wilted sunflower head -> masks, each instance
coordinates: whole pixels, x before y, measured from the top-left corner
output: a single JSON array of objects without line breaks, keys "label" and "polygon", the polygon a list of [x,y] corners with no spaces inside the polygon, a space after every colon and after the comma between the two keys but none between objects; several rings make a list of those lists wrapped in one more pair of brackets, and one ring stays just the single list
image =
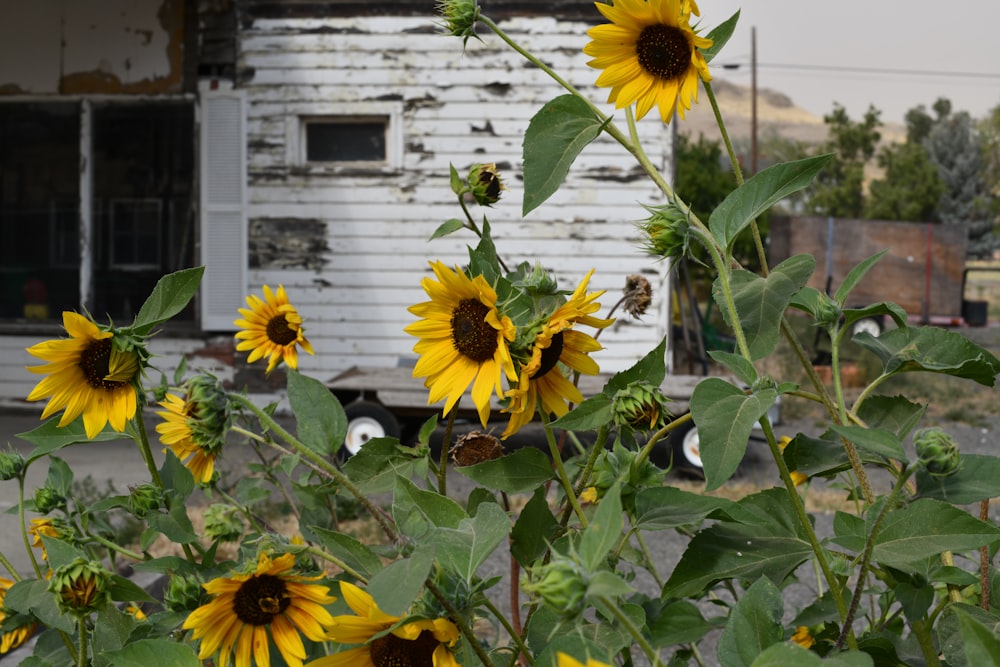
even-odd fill
[{"label": "wilted sunflower head", "polygon": [[592,40],[583,50],[593,58],[587,65],[603,70],[596,82],[597,87],[611,87],[608,100],[621,109],[636,102],[636,118],[641,119],[654,105],[658,106],[662,122],[669,123],[676,109],[682,118],[697,96],[699,78],[708,81],[712,80],[706,61],[700,50],[712,46],[712,40],[698,36],[690,24],[690,15],[699,11],[693,0],[615,0],[614,5],[596,2],[597,10],[612,23],[597,26],[587,31]]}]

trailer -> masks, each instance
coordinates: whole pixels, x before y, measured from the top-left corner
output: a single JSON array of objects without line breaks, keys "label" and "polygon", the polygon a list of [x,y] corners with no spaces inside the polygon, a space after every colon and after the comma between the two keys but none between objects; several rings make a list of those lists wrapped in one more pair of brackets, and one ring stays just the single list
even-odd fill
[{"label": "trailer", "polygon": [[[865,279],[852,291],[850,307],[858,307],[889,300],[903,307],[912,321],[942,326],[985,325],[985,308],[977,302],[964,299],[966,270],[967,228],[961,225],[819,217],[775,217],[770,223],[768,256],[771,263],[776,264],[793,255],[809,254],[815,257],[818,267],[808,285],[832,294],[854,266],[878,252],[888,248],[888,253],[870,270]],[[874,320],[859,323],[875,336],[881,332],[881,322]]]},{"label": "trailer", "polygon": [[[428,393],[421,379],[413,377],[411,365],[404,364],[394,367],[352,367],[325,383],[344,407],[348,420],[348,428],[343,447],[347,456],[353,455],[369,440],[381,437],[398,437],[405,444],[413,440],[420,426],[433,415],[441,413],[441,404],[427,405]],[[698,431],[693,422],[689,422],[674,430],[664,444],[650,455],[650,460],[665,467],[673,461],[674,468],[698,477],[702,470]],[[688,413],[691,395],[704,376],[668,374],[661,385],[661,390],[671,401],[670,406],[673,417],[678,418]],[[595,376],[581,376],[578,386],[585,397],[596,395],[602,391],[611,374],[600,374]],[[457,418],[478,428],[479,420],[468,393],[459,403]],[[502,407],[494,395],[489,422],[497,421],[499,430],[508,417],[501,412]],[[780,402],[768,413],[773,423],[778,423],[780,418]]]}]

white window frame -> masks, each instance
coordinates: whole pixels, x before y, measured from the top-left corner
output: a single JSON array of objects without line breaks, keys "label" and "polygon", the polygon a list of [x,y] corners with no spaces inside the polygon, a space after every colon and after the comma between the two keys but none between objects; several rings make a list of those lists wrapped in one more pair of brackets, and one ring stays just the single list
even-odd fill
[{"label": "white window frame", "polygon": [[[403,107],[401,102],[369,102],[365,103],[310,104],[291,110],[286,122],[286,157],[289,165],[325,172],[354,171],[360,169],[390,172],[403,168]],[[307,126],[313,123],[338,122],[350,122],[382,121],[386,126],[385,146],[386,150],[385,159],[377,161],[334,161],[324,162],[307,160]]]}]

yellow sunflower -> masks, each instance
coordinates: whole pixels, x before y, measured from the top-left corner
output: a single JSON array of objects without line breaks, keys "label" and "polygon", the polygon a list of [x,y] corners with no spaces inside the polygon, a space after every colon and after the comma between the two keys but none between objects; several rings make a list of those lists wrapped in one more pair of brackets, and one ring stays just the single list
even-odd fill
[{"label": "yellow sunflower", "polygon": [[586,664],[580,662],[566,653],[558,652],[557,655],[557,667],[612,667],[609,664],[592,659],[588,657]]},{"label": "yellow sunflower", "polygon": [[188,380],[185,398],[169,392],[159,404],[167,409],[157,413],[165,420],[156,426],[162,443],[170,448],[174,453],[191,471],[197,481],[207,483],[211,481],[214,471],[215,460],[220,455],[231,420],[228,400],[225,392],[216,379],[208,375],[200,375]]},{"label": "yellow sunflower", "polygon": [[446,618],[428,619],[406,623],[385,633],[399,622],[400,618],[382,612],[368,593],[348,582],[340,581],[340,587],[344,600],[356,615],[335,616],[328,635],[329,640],[343,644],[365,644],[359,647],[311,661],[306,667],[417,667],[427,665],[435,667],[461,667],[447,648],[456,644],[459,635],[457,627]]},{"label": "yellow sunflower", "polygon": [[587,65],[603,70],[596,82],[597,87],[611,87],[608,100],[621,109],[637,102],[636,117],[640,120],[654,105],[658,105],[662,122],[669,123],[676,107],[682,119],[693,101],[697,102],[698,80],[710,81],[711,77],[705,58],[699,50],[711,47],[713,41],[697,35],[690,24],[690,15],[699,13],[696,4],[690,0],[615,0],[614,5],[597,2],[595,7],[612,23],[596,26],[587,32],[592,39],[583,52],[594,58]]},{"label": "yellow sunflower", "polygon": [[134,351],[123,351],[115,345],[115,333],[101,328],[89,318],[67,310],[63,315],[63,324],[70,338],[45,341],[26,349],[28,353],[49,363],[40,366],[26,367],[30,372],[47,375],[32,390],[26,400],[33,401],[51,397],[41,416],[43,420],[59,410],[64,410],[58,426],[65,426],[82,414],[87,437],[93,439],[109,422],[116,431],[123,432],[127,421],[134,416],[137,408],[137,394],[136,383],[140,368],[139,355]]},{"label": "yellow sunflower", "polygon": [[264,301],[254,294],[247,297],[248,309],[242,308],[238,310],[244,316],[233,323],[242,330],[236,333],[235,337],[241,340],[236,349],[242,351],[251,350],[246,362],[252,363],[265,356],[269,357],[266,373],[270,373],[282,359],[291,369],[297,369],[298,359],[297,345],[310,354],[314,354],[311,344],[305,337],[301,318],[294,306],[289,303],[285,289],[281,284],[275,293],[268,285],[263,285]]},{"label": "yellow sunflower", "polygon": [[31,546],[41,548],[42,559],[47,561],[47,554],[45,546],[41,538],[43,535],[51,538],[62,539],[65,535],[65,527],[60,520],[51,518],[35,518],[30,520],[29,532],[32,537]]},{"label": "yellow sunflower", "polygon": [[601,329],[611,325],[614,319],[602,319],[591,316],[601,307],[596,301],[604,292],[587,293],[586,289],[593,270],[591,270],[576,289],[570,299],[551,314],[533,342],[530,360],[521,367],[516,387],[506,393],[510,401],[504,410],[512,415],[502,438],[509,437],[532,420],[538,402],[546,413],[558,417],[568,413],[568,403],[583,402],[583,397],[577,388],[567,377],[560,364],[579,373],[593,375],[599,372],[598,365],[587,355],[603,348],[594,337],[572,329],[573,325],[580,324]]},{"label": "yellow sunflower", "polygon": [[[37,628],[37,624],[29,622],[26,623],[4,633],[0,637],[0,655],[5,654],[23,644],[34,632]],[[7,614],[3,608],[3,603],[7,592],[15,583],[11,580],[0,576],[0,623],[3,623],[7,618]]]},{"label": "yellow sunflower", "polygon": [[204,585],[204,589],[215,596],[213,600],[192,612],[184,623],[182,628],[193,630],[193,638],[200,641],[199,659],[204,660],[219,651],[218,666],[227,667],[233,653],[236,667],[250,667],[253,661],[258,667],[270,666],[268,633],[289,667],[301,667],[306,651],[299,633],[314,641],[321,642],[326,639],[324,628],[332,623],[333,618],[323,606],[332,603],[336,598],[327,595],[329,587],[305,582],[320,578],[290,574],[295,562],[295,554],[287,553],[272,559],[262,552],[255,573],[215,578]]},{"label": "yellow sunflower", "polygon": [[816,642],[815,638],[812,633],[809,627],[805,626],[798,626],[790,638],[790,641],[806,649],[810,649]]},{"label": "yellow sunflower", "polygon": [[511,382],[517,379],[509,349],[509,342],[514,340],[517,331],[511,319],[497,311],[497,293],[481,275],[471,279],[456,266],[453,271],[439,261],[430,263],[438,280],[423,278],[421,285],[432,300],[408,307],[409,312],[424,319],[407,326],[404,331],[421,339],[412,348],[420,356],[413,370],[413,377],[426,377],[424,384],[429,390],[428,405],[446,398],[444,413],[448,413],[472,383],[472,399],[484,427],[489,419],[491,394],[502,395],[501,376],[505,374]]}]

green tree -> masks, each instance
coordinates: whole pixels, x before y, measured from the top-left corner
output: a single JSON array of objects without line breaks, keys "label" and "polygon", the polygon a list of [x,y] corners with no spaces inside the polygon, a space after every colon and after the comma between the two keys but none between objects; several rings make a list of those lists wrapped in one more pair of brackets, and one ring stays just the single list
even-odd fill
[{"label": "green tree", "polygon": [[922,105],[909,110],[906,114],[907,138],[905,143],[887,146],[881,149],[877,157],[878,166],[883,170],[883,177],[870,182],[868,198],[865,204],[866,217],[875,219],[911,221],[938,221],[937,210],[943,187],[936,165],[932,163],[923,143],[934,127],[935,122]]},{"label": "green tree", "polygon": [[718,141],[709,141],[701,133],[696,141],[683,134],[678,134],[675,146],[676,164],[676,189],[684,194],[695,215],[706,221],[710,214],[727,195],[736,188],[736,180],[726,161],[724,165],[722,149]]},{"label": "green tree", "polygon": [[931,161],[936,165],[943,187],[938,206],[938,216],[944,224],[966,224],[969,232],[969,244],[968,251],[970,255],[987,255],[1000,245],[1000,239],[993,231],[993,222],[990,216],[990,205],[991,193],[987,184],[984,142],[967,111],[945,115],[941,114],[924,143]]},{"label": "green tree", "polygon": [[879,118],[881,112],[871,105],[861,121],[853,122],[843,107],[837,104],[831,114],[824,116],[824,120],[829,127],[827,140],[821,148],[821,152],[833,152],[836,156],[817,177],[808,204],[809,209],[813,214],[852,218],[862,217],[864,210],[863,186],[864,180],[864,168],[874,155],[881,136],[878,129],[881,125]]}]

